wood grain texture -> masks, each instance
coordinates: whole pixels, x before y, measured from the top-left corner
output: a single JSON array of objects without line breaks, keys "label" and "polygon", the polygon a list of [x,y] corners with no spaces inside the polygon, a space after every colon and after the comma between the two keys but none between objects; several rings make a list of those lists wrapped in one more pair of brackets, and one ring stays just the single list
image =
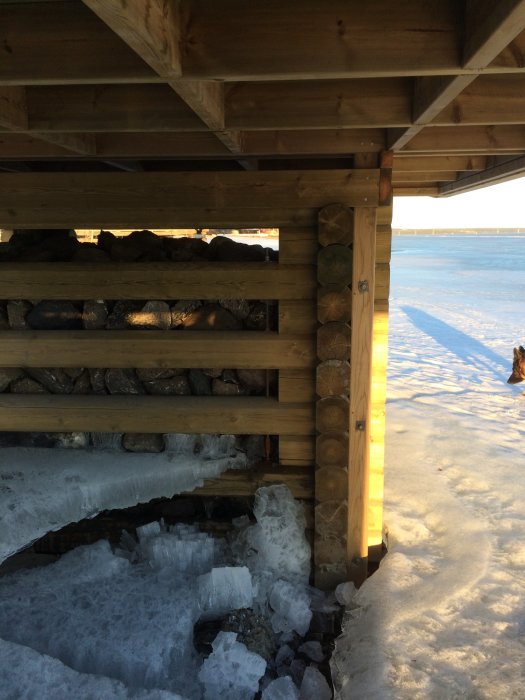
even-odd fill
[{"label": "wood grain texture", "polygon": [[78,263],[7,263],[0,268],[0,299],[69,299],[73,300],[96,299],[215,299],[219,298],[256,299],[267,298],[269,291],[278,299],[315,299],[316,289],[311,267],[305,266],[289,266],[271,262],[251,263],[190,262],[186,263],[104,263],[100,264]]},{"label": "wood grain texture", "polygon": [[356,283],[353,287],[351,367],[350,422],[350,458],[348,480],[348,516],[347,559],[351,566],[349,573],[358,583],[366,578],[366,564],[368,553],[368,529],[369,455],[371,397],[372,345],[374,298],[375,244],[376,212],[357,209],[355,213],[354,254],[353,276],[356,282],[367,281],[368,285],[366,290]]},{"label": "wood grain texture", "polygon": [[272,465],[263,463],[255,468],[248,470],[232,470],[225,472],[218,478],[205,480],[203,486],[195,488],[191,493],[200,496],[253,496],[257,489],[275,484],[286,484],[296,499],[312,499],[314,490],[313,475],[309,470],[291,467],[283,468],[276,468]]},{"label": "wood grain texture", "polygon": [[0,430],[11,431],[69,431],[199,433],[244,434],[312,434],[314,427],[313,405],[299,404],[282,406],[274,399],[255,397],[173,397],[157,396],[33,395],[0,394]]},{"label": "wood grain texture", "polygon": [[130,367],[134,368],[157,367],[201,368],[211,366],[259,369],[295,368],[310,368],[316,355],[312,336],[284,335],[270,332],[230,331],[171,331],[135,330],[123,331],[0,331],[0,366],[47,367]]}]

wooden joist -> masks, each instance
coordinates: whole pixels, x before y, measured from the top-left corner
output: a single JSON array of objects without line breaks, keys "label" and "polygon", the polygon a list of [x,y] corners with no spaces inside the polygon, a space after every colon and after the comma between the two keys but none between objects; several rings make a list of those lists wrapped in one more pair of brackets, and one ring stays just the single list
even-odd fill
[{"label": "wooden joist", "polygon": [[186,299],[265,299],[271,293],[273,299],[312,299],[316,293],[311,267],[306,265],[289,265],[272,262],[229,263],[204,262],[175,263],[11,263],[0,266],[0,299],[69,299],[74,300],[97,299],[165,299],[169,300]]},{"label": "wooden joist", "polygon": [[148,367],[181,368],[200,368],[210,366],[259,369],[298,369],[311,367],[315,356],[314,339],[310,336],[251,331],[165,331],[142,330],[116,331],[0,331],[0,366],[7,367],[19,366],[26,367],[99,367],[144,368]]},{"label": "wooden joist", "polygon": [[276,399],[260,397],[177,397],[155,396],[43,395],[0,394],[0,431],[68,431],[196,433],[244,434],[276,435],[280,434],[311,435],[314,429],[314,407],[310,404],[293,404],[281,405]]}]

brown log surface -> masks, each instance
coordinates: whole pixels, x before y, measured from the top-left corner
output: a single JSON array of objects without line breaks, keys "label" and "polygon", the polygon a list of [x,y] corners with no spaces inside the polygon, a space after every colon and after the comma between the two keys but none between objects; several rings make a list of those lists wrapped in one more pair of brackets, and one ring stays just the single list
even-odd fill
[{"label": "brown log surface", "polygon": [[319,221],[318,238],[320,245],[325,246],[333,244],[351,245],[353,238],[354,215],[353,210],[341,204],[330,204],[319,211]]},{"label": "brown log surface", "polygon": [[317,277],[319,284],[324,285],[334,284],[337,285],[350,285],[352,281],[352,250],[346,246],[338,244],[334,244],[321,249],[318,255],[318,262]]},{"label": "brown log surface", "polygon": [[332,321],[349,322],[351,318],[352,298],[351,289],[347,286],[327,285],[318,288],[318,296],[317,307],[318,321],[324,324]]},{"label": "brown log surface", "polygon": [[319,327],[317,335],[317,356],[321,361],[330,360],[350,360],[350,328],[346,323],[334,321],[325,324]]}]

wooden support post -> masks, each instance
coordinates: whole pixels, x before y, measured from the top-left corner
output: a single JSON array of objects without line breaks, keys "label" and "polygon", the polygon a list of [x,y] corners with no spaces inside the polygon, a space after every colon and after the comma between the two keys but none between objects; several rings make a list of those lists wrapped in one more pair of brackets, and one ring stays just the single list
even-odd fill
[{"label": "wooden support post", "polygon": [[348,472],[349,462],[348,430],[349,416],[350,338],[352,266],[354,223],[354,211],[335,203],[324,208],[319,213],[317,270],[318,292],[317,315],[319,324],[317,332],[316,421],[315,537],[314,541],[315,583],[320,588],[333,588],[339,583],[347,579],[346,549]]},{"label": "wooden support post", "polygon": [[352,297],[352,313],[350,399],[350,421],[349,438],[350,452],[348,482],[348,514],[347,547],[348,578],[358,584],[362,583],[367,575],[368,553],[368,510],[371,404],[372,348],[374,301],[376,210],[359,208],[355,213]]}]

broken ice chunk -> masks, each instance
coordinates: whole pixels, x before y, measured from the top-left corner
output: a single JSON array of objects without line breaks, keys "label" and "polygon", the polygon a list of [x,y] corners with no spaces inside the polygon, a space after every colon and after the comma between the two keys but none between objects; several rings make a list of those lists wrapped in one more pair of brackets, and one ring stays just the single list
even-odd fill
[{"label": "broken ice chunk", "polygon": [[355,585],[351,582],[343,582],[336,587],[335,592],[335,596],[339,604],[343,606],[349,606],[357,592]]},{"label": "broken ice chunk", "polygon": [[331,700],[333,696],[330,688],[324,676],[313,666],[309,666],[305,671],[301,685],[300,692],[300,700]]},{"label": "broken ice chunk", "polygon": [[246,608],[251,607],[253,600],[253,591],[250,570],[246,567],[219,567],[212,569],[210,573],[199,576],[197,581],[199,603],[206,617],[212,617],[219,616],[233,609]]},{"label": "broken ice chunk", "polygon": [[227,632],[219,632],[212,645],[213,653],[204,661],[199,674],[199,679],[204,686],[204,700],[252,700],[259,687],[259,681],[266,671],[266,661],[257,654],[249,651],[245,645],[236,641],[237,633]]},{"label": "broken ice chunk", "polygon": [[284,676],[273,681],[268,685],[262,694],[262,700],[298,700],[299,696],[299,691],[289,676]]},{"label": "broken ice chunk", "polygon": [[277,580],[273,586],[270,593],[269,602],[275,614],[272,618],[272,625],[275,632],[287,631],[287,625],[297,632],[300,636],[304,636],[308,630],[312,616],[312,613],[309,606],[310,601],[308,596],[304,591],[304,587],[296,585],[290,582],[282,580]]},{"label": "broken ice chunk", "polygon": [[306,656],[313,661],[318,663],[324,660],[325,656],[322,649],[320,642],[316,641],[308,641],[299,646],[298,651]]},{"label": "broken ice chunk", "polygon": [[140,543],[141,543],[152,537],[159,535],[161,532],[161,527],[159,522],[155,521],[146,524],[137,528],[136,529],[137,536]]}]

